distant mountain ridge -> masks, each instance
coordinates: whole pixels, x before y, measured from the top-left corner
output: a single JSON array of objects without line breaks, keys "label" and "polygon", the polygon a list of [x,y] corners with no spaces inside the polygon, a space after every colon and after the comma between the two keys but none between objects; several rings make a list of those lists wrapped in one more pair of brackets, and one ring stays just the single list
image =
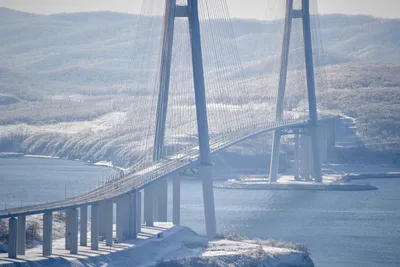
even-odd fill
[{"label": "distant mountain ridge", "polygon": [[[0,7],[0,19],[7,23],[0,25],[0,33],[7,38],[0,39],[1,52],[7,51],[18,54],[22,51],[14,48],[10,50],[4,46],[9,45],[21,48],[23,42],[28,42],[24,52],[37,49],[37,45],[42,48],[57,45],[61,43],[76,46],[83,44],[109,41],[111,46],[113,39],[123,32],[132,39],[134,35],[134,26],[138,18],[137,15],[109,12],[94,12],[68,13],[49,15],[38,15],[16,11]],[[384,19],[358,15],[354,16],[335,14],[331,15],[323,15],[319,17],[323,45],[328,57],[332,54],[338,54],[342,58],[348,57],[354,60],[375,60],[396,61],[400,60],[400,53],[394,49],[400,45],[400,19]],[[253,46],[248,44],[256,42],[261,34],[269,34],[277,37],[281,35],[280,29],[274,22],[243,19],[232,19],[233,26],[239,47],[241,47],[245,62]],[[33,41],[38,38],[43,40],[39,43]],[[248,52],[243,46],[247,45]]]},{"label": "distant mountain ridge", "polygon": [[[15,74],[7,77],[7,73],[14,73],[32,80],[40,78],[41,84],[57,84],[52,88],[67,87],[61,83],[75,84],[77,88],[86,85],[104,85],[106,74],[108,83],[123,83],[129,75],[129,66],[131,62],[133,41],[139,16],[112,12],[92,12],[40,15],[21,12],[4,8],[0,8],[0,57],[0,78],[3,85],[0,85],[0,91],[11,91],[5,84],[13,88]],[[382,19],[369,16],[351,16],[335,14],[320,16],[321,34],[324,50],[324,62],[319,64],[331,65],[352,62],[400,62],[400,19]],[[281,29],[277,22],[240,19],[233,19],[232,22],[242,63],[247,74],[262,73],[271,68],[273,61],[271,55],[280,53]],[[146,45],[139,42],[138,52]],[[260,39],[270,44],[260,44]],[[26,87],[36,87],[31,83]],[[18,84],[24,83],[19,79]],[[261,53],[255,53],[258,49]],[[34,81],[34,85],[40,82]]]}]

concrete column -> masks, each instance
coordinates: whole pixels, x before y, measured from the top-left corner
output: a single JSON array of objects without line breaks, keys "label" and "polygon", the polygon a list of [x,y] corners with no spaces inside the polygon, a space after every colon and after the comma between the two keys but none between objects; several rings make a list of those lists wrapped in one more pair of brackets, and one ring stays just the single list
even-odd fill
[{"label": "concrete column", "polygon": [[91,205],[91,249],[94,250],[98,250],[99,228],[99,215],[98,217],[99,209],[99,203],[96,203]]},{"label": "concrete column", "polygon": [[70,214],[69,218],[70,220],[69,225],[70,225],[69,229],[70,239],[70,253],[73,254],[78,254],[78,210],[75,208],[74,208],[70,210]]},{"label": "concrete column", "polygon": [[203,198],[205,217],[206,228],[207,236],[211,238],[215,237],[216,233],[215,207],[213,195],[213,189],[212,170],[212,166],[202,165],[200,169],[200,176],[202,180],[203,194]]},{"label": "concrete column", "polygon": [[153,200],[154,192],[154,186],[147,186],[144,190],[144,215],[145,225],[148,226],[154,226],[154,198]]},{"label": "concrete column", "polygon": [[176,225],[180,225],[180,179],[179,175],[175,175],[173,178],[173,224]]},{"label": "concrete column", "polygon": [[11,258],[16,258],[17,256],[17,230],[18,232],[17,219],[13,217],[9,219],[9,232],[8,251],[8,257]]},{"label": "concrete column", "polygon": [[336,125],[335,120],[331,120],[333,121],[329,121],[326,126],[327,126],[326,133],[327,131],[327,156],[328,158],[332,158],[334,154],[336,139],[335,133],[336,129],[335,125]]},{"label": "concrete column", "polygon": [[130,195],[130,206],[129,208],[130,214],[129,216],[130,220],[128,228],[129,230],[129,237],[132,238],[137,238],[138,233],[141,231],[142,217],[141,219],[142,213],[142,193],[139,191],[135,191],[134,193]]},{"label": "concrete column", "polygon": [[80,207],[80,245],[83,246],[87,246],[87,234],[88,216],[88,206],[86,205],[84,205]]},{"label": "concrete column", "polygon": [[314,179],[316,183],[322,183],[323,181],[321,166],[321,160],[319,147],[316,127],[311,127],[310,131],[311,137],[310,141],[311,145],[311,152],[312,159],[310,160],[311,164],[311,174]]},{"label": "concrete column", "polygon": [[307,85],[307,89],[309,109],[309,123],[310,125],[309,130],[309,134],[311,137],[312,148],[313,166],[313,175],[315,179],[315,182],[322,182],[321,164],[321,160],[319,154],[316,126],[318,120],[318,116],[316,95],[314,73],[314,68],[311,29],[309,0],[302,0],[302,16],[304,48],[305,56],[306,75]]},{"label": "concrete column", "polygon": [[117,203],[116,220],[116,233],[118,241],[120,242],[126,239],[129,235],[129,214],[130,200],[129,195],[124,195],[120,197],[119,197],[116,202]]},{"label": "concrete column", "polygon": [[48,212],[43,215],[43,245],[42,249],[43,249],[42,253],[44,257],[52,256],[52,212]]},{"label": "concrete column", "polygon": [[137,203],[136,207],[137,209],[135,213],[136,217],[136,233],[140,233],[141,232],[142,220],[142,193],[143,192],[137,191],[137,195],[136,200],[137,198]]},{"label": "concrete column", "polygon": [[126,239],[130,237],[130,215],[132,215],[132,212],[130,211],[132,208],[131,202],[132,203],[130,194],[125,194],[122,199],[123,203],[123,214],[124,220],[122,221],[123,225],[123,231],[124,239]]},{"label": "concrete column", "polygon": [[105,209],[100,212],[101,213],[103,213],[103,216],[101,216],[104,220],[103,224],[105,225],[105,232],[106,246],[112,246],[113,244],[113,205],[114,207],[113,201],[109,200],[110,201],[104,201],[103,205],[101,206]]},{"label": "concrete column", "polygon": [[106,219],[107,214],[103,212],[106,208],[106,202],[104,201],[103,201],[99,202],[98,216],[99,218],[99,236],[103,237],[104,238],[106,237],[107,219],[107,217]]},{"label": "concrete column", "polygon": [[135,216],[136,208],[135,206],[137,202],[135,201],[136,194],[135,192],[128,195],[128,199],[129,203],[128,208],[128,216],[127,220],[128,222],[127,229],[129,239],[130,238],[136,238],[136,214]]},{"label": "concrete column", "polygon": [[303,166],[304,162],[305,151],[304,150],[304,142],[305,144],[304,138],[302,133],[299,137],[299,176],[303,178],[305,177],[305,171]]},{"label": "concrete column", "polygon": [[141,214],[138,212],[140,212],[140,208],[138,206],[140,203],[138,199],[141,196],[139,191],[135,191],[135,192],[129,195],[129,223],[128,227],[129,231],[129,237],[132,238],[137,238],[138,230],[138,225],[136,224],[140,223],[140,218]]},{"label": "concrete column", "polygon": [[157,182],[154,186],[153,197],[153,220],[154,222],[158,222],[159,221],[158,216],[158,184]]},{"label": "concrete column", "polygon": [[26,217],[25,215],[22,215],[18,216],[18,227],[17,240],[18,238],[17,245],[17,254],[20,255],[25,255],[26,236]]},{"label": "concrete column", "polygon": [[65,219],[65,250],[70,250],[70,246],[71,240],[70,241],[71,231],[71,224],[70,226],[71,220],[71,210],[69,209],[65,211],[66,216]]},{"label": "concrete column", "polygon": [[300,173],[301,177],[308,179],[310,176],[310,165],[309,161],[310,157],[310,147],[309,136],[302,134],[300,137],[300,148],[301,150],[300,155],[301,153],[300,162]]},{"label": "concrete column", "polygon": [[299,169],[300,165],[299,152],[299,135],[297,132],[294,136],[294,175],[295,179],[299,178]]},{"label": "concrete column", "polygon": [[[286,0],[286,11],[285,18],[284,31],[281,54],[280,71],[278,91],[277,97],[276,114],[276,121],[282,120],[284,109],[284,101],[286,86],[289,55],[292,24],[293,4],[293,0]],[[278,178],[279,168],[280,144],[281,138],[281,130],[275,130],[273,136],[273,146],[272,148],[270,165],[269,180],[270,183],[277,182]]]},{"label": "concrete column", "polygon": [[312,136],[308,136],[308,142],[309,146],[308,151],[308,155],[309,173],[310,177],[315,177],[314,163],[314,159],[313,154],[314,150],[313,149]]},{"label": "concrete column", "polygon": [[279,166],[280,144],[281,138],[281,134],[280,130],[276,130],[274,131],[273,140],[273,146],[271,156],[270,168],[269,177],[269,181],[270,183],[275,182],[277,182],[278,178]]},{"label": "concrete column", "polygon": [[326,123],[322,123],[318,125],[317,132],[318,139],[319,145],[320,154],[321,162],[325,163],[327,159],[327,148],[326,129]]},{"label": "concrete column", "polygon": [[192,64],[194,85],[197,123],[199,146],[199,158],[202,165],[206,166],[203,171],[202,178],[203,196],[207,236],[211,237],[215,237],[216,233],[216,223],[214,199],[213,186],[212,181],[211,158],[209,140],[209,136],[207,112],[204,77],[203,64],[202,60],[201,37],[198,10],[198,1],[188,1],[188,15],[190,38],[192,58]]},{"label": "concrete column", "polygon": [[166,179],[160,180],[157,185],[157,204],[156,202],[157,208],[157,221],[162,222],[167,222],[168,220],[167,215],[168,217],[168,181]]}]

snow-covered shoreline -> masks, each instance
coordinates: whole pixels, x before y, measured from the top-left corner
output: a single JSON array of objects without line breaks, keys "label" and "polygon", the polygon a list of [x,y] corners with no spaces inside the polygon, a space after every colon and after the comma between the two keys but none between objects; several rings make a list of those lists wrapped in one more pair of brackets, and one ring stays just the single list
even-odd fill
[{"label": "snow-covered shoreline", "polygon": [[69,160],[81,162],[86,164],[89,165],[99,166],[112,168],[121,171],[125,172],[128,170],[126,169],[112,164],[112,162],[102,161],[95,162],[85,161],[81,159],[71,159],[63,158],[55,156],[42,155],[34,154],[28,154],[13,152],[0,152],[0,159],[3,158],[35,158],[52,159]]},{"label": "snow-covered shoreline", "polygon": [[38,158],[53,159],[62,159],[59,157],[52,156],[42,155],[28,154],[24,154],[23,157],[32,158]]},{"label": "snow-covered shoreline", "polygon": [[[211,240],[199,235],[187,227],[174,226],[164,228],[162,238],[158,238],[157,234],[143,239],[129,240],[123,243],[119,243],[115,250],[111,251],[102,249],[97,253],[90,253],[90,249],[76,256],[60,252],[49,258],[37,257],[41,249],[41,245],[26,253],[34,253],[33,257],[24,262],[24,266],[111,266],[133,266],[137,267],[162,266],[190,266],[194,263],[198,266],[260,266],[271,267],[284,266],[315,267],[308,251],[304,251],[304,247],[299,246],[297,250],[295,245],[279,242],[256,240],[241,240],[215,239]],[[12,266],[12,261],[2,261],[0,256],[0,266]],[[54,246],[63,248],[63,238],[54,242]]]}]

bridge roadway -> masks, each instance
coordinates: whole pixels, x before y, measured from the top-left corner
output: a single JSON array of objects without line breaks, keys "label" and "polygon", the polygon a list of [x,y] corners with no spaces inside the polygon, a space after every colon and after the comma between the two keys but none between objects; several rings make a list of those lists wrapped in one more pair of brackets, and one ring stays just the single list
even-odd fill
[{"label": "bridge roadway", "polygon": [[[198,145],[178,154],[161,160],[150,166],[127,175],[112,183],[97,188],[82,195],[60,201],[50,203],[0,210],[0,219],[14,217],[21,215],[31,215],[68,209],[78,207],[84,205],[89,205],[103,200],[112,199],[125,194],[140,190],[182,169],[198,163]],[[248,138],[277,129],[281,129],[307,126],[308,122],[303,118],[270,123],[263,127],[257,126],[239,130],[218,137],[210,141],[210,153],[216,153]],[[328,117],[321,120],[329,119]]]}]

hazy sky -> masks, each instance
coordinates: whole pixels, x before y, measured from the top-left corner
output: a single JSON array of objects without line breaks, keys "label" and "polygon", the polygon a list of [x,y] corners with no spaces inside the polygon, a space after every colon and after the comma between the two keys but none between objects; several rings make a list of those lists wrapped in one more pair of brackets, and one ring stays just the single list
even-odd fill
[{"label": "hazy sky", "polygon": [[[105,10],[122,12],[127,13],[138,13],[140,9],[141,0],[0,0],[0,6],[30,12],[44,14],[48,14],[66,12],[93,11]],[[318,0],[320,13],[368,14],[379,17],[392,18],[400,18],[400,0]],[[227,0],[229,5],[232,17],[239,17],[263,19],[265,11],[259,7],[264,7],[263,2],[268,0]],[[285,1],[283,0],[275,0],[278,1]]]}]

